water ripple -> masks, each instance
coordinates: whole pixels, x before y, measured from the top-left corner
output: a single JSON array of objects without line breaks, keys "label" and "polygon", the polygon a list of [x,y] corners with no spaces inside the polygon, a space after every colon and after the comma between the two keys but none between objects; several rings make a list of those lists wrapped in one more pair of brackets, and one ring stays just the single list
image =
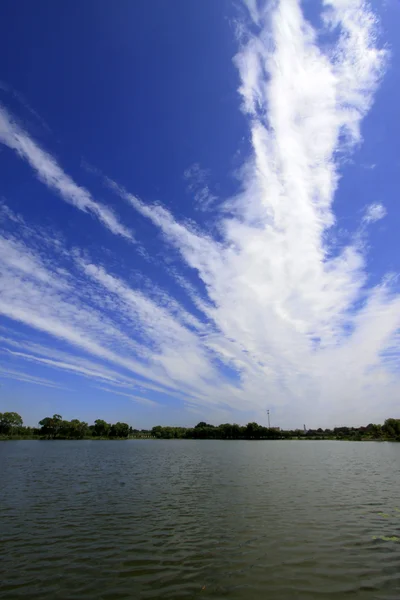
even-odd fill
[{"label": "water ripple", "polygon": [[0,444],[1,517],[0,594],[2,600],[21,598],[52,600],[146,598],[209,598],[295,600],[356,598],[371,600],[400,600],[400,483],[400,444],[303,442],[136,441],[128,442],[80,442],[16,442]]}]

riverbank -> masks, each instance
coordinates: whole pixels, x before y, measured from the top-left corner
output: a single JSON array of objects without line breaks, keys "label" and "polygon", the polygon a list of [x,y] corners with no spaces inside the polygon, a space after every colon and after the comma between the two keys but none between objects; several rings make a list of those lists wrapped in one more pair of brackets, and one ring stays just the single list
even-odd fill
[{"label": "riverbank", "polygon": [[144,436],[118,437],[92,437],[88,436],[84,437],[72,437],[66,438],[58,437],[54,438],[35,436],[0,436],[0,442],[15,441],[75,441],[79,440],[84,441],[112,441],[147,440],[189,440],[196,441],[200,440],[207,441],[213,440],[218,441],[252,441],[256,442],[269,441],[319,441],[317,442],[330,441],[359,442],[400,442],[400,439],[386,438],[364,438],[360,439],[352,438],[328,437],[295,437],[269,438],[181,438],[159,438],[152,436],[142,437]]}]

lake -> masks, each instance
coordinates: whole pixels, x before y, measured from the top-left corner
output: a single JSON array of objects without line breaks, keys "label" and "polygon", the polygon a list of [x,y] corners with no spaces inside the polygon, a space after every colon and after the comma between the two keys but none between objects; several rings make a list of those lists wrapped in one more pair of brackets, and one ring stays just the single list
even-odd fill
[{"label": "lake", "polygon": [[236,600],[299,600],[351,598],[393,600],[400,599],[400,542],[389,538],[400,537],[400,444],[392,443],[316,441],[177,441],[134,440],[130,441],[17,441],[0,443],[0,597],[4,600],[16,598],[58,599],[225,598]]}]

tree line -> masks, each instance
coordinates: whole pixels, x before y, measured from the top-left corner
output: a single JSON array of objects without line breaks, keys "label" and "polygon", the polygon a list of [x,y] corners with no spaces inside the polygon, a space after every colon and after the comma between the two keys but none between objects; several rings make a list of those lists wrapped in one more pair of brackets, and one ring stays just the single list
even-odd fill
[{"label": "tree line", "polygon": [[63,419],[61,415],[56,414],[51,417],[45,417],[38,423],[39,427],[34,427],[24,426],[22,417],[15,412],[0,413],[0,435],[6,437],[16,437],[34,439],[88,439],[92,438],[103,439],[125,439],[133,435],[143,436],[150,433],[144,430],[140,431],[134,429],[126,423],[122,422],[112,424],[98,418],[92,425],[77,419],[70,420],[70,421]]},{"label": "tree line", "polygon": [[394,441],[400,441],[400,419],[388,418],[383,425],[371,424],[360,427],[338,427],[331,429],[309,429],[283,430],[279,428],[270,428],[251,422],[244,426],[226,423],[216,426],[203,422],[198,423],[194,428],[156,426],[151,429],[152,437],[164,439],[182,438],[187,439],[244,439],[251,440],[274,439],[300,439],[321,440],[328,439],[358,441],[369,440]]},{"label": "tree line", "polygon": [[388,418],[383,425],[373,423],[360,427],[338,427],[331,429],[308,429],[282,430],[278,428],[270,428],[251,422],[244,426],[226,423],[216,426],[202,421],[192,428],[164,426],[155,426],[151,430],[141,429],[134,429],[126,423],[120,422],[112,424],[98,418],[92,425],[77,419],[69,421],[63,419],[61,415],[56,414],[51,417],[46,417],[39,422],[39,427],[24,426],[22,417],[16,412],[0,413],[0,436],[4,438],[49,439],[116,439],[139,438],[172,439],[210,439],[233,440],[301,439],[318,440],[330,439],[356,441],[370,440],[383,441],[400,441],[400,419]]}]

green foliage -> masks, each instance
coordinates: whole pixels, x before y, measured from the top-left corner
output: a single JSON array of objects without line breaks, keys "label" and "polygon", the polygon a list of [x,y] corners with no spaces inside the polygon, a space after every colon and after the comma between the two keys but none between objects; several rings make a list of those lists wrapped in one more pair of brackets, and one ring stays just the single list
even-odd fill
[{"label": "green foliage", "polygon": [[77,419],[74,419],[70,421],[62,421],[62,427],[61,432],[64,433],[65,437],[75,439],[82,439],[88,435],[89,431],[89,427],[86,422],[82,422]]},{"label": "green foliage", "polygon": [[151,431],[153,437],[160,439],[220,439],[224,440],[251,439],[282,439],[286,433],[275,429],[271,429],[261,426],[256,423],[250,423],[244,427],[237,424],[224,423],[218,426],[211,425],[204,422],[200,422],[193,428],[171,427],[169,426],[163,427],[159,425],[154,427]]},{"label": "green foliage", "polygon": [[388,418],[390,419],[386,419],[384,424],[382,428],[382,432],[383,431],[385,436],[387,437],[396,439],[400,441],[400,419]]},{"label": "green foliage", "polygon": [[173,439],[198,439],[243,440],[291,439],[318,440],[331,439],[353,441],[400,441],[400,419],[388,418],[383,425],[370,423],[366,426],[357,428],[351,427],[337,427],[332,430],[319,428],[314,430],[281,430],[277,428],[268,428],[251,421],[245,426],[234,424],[226,423],[215,426],[204,421],[199,422],[195,427],[191,428],[158,425],[149,430],[143,430],[134,429],[126,423],[120,422],[113,424],[108,423],[102,419],[98,419],[90,426],[85,422],[74,419],[70,421],[64,420],[61,415],[55,414],[51,417],[45,417],[39,422],[40,428],[25,427],[21,416],[15,412],[0,413],[0,435],[4,438],[77,439],[125,439],[129,437],[140,438]]},{"label": "green foliage", "polygon": [[93,435],[97,437],[107,437],[109,434],[109,430],[110,432],[111,425],[105,421],[100,419],[97,419],[93,427]]},{"label": "green foliage", "polygon": [[41,428],[39,431],[39,435],[48,439],[82,439],[88,435],[90,431],[88,424],[77,419],[74,419],[70,421],[63,420],[61,415],[56,414],[51,417],[46,417],[39,422]]},{"label": "green foliage", "polygon": [[4,413],[0,413],[0,434],[7,435],[12,435],[19,432],[19,429],[22,427],[23,423],[22,417],[16,412],[6,412]]},{"label": "green foliage", "polygon": [[118,422],[115,424],[111,425],[109,433],[109,437],[127,438],[129,434],[129,425],[125,423]]},{"label": "green foliage", "polygon": [[53,438],[58,437],[59,432],[62,426],[63,421],[61,415],[56,414],[51,417],[46,417],[39,422],[39,424],[41,427],[41,434],[49,438]]},{"label": "green foliage", "polygon": [[53,417],[46,417],[39,422],[41,428],[38,432],[39,436],[48,439],[80,439],[93,437],[96,438],[128,438],[131,429],[128,424],[119,422],[115,424],[110,424],[103,420],[97,419],[94,425],[89,426],[86,422],[79,421],[77,418],[70,421],[65,420],[59,415],[53,415]]},{"label": "green foliage", "polygon": [[159,425],[152,428],[151,433],[152,437],[159,439],[221,439],[226,440],[243,439],[254,440],[277,439],[300,439],[317,440],[332,439],[353,441],[372,440],[392,441],[396,440],[400,441],[400,420],[392,419],[386,419],[384,426],[371,424],[366,427],[338,427],[332,430],[319,428],[315,430],[282,430],[275,428],[268,428],[251,421],[244,427],[237,424],[224,423],[218,426],[211,425],[203,421],[192,428],[172,427],[168,426],[164,427]]}]

